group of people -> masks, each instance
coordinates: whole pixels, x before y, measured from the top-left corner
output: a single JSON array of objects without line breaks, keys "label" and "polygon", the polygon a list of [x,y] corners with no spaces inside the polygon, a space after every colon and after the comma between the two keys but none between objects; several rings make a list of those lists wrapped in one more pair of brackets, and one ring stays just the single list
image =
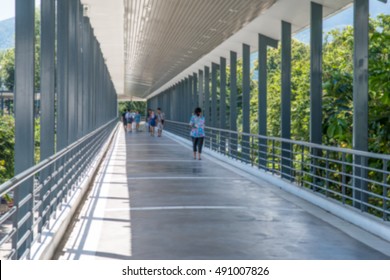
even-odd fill
[{"label": "group of people", "polygon": [[122,115],[122,120],[124,125],[125,131],[130,132],[134,131],[133,130],[133,124],[135,124],[134,130],[135,129],[138,133],[141,120],[141,116],[139,112],[138,111],[132,112],[134,111],[126,110]]},{"label": "group of people", "polygon": [[157,136],[160,137],[162,136],[162,133],[164,125],[165,120],[165,116],[164,112],[161,111],[161,108],[157,108],[157,112],[155,113],[152,109],[148,109],[148,112],[146,120],[146,124],[147,124],[150,135],[153,136],[155,135],[155,129],[157,126]]},{"label": "group of people", "polygon": [[[205,134],[205,119],[202,115],[202,109],[198,107],[194,110],[194,114],[192,115],[189,123],[191,130],[190,134],[192,139],[193,145],[193,153],[194,159],[201,160],[201,156],[202,150]],[[157,108],[156,114],[152,109],[148,109],[148,112],[146,118],[146,125],[151,136],[155,136],[155,130],[157,126],[157,136],[161,138],[162,134],[165,120],[165,114],[161,110],[161,108]],[[128,111],[123,113],[122,117],[125,128],[128,132],[132,132],[132,127],[134,121],[136,125],[135,127],[136,131],[139,131],[139,125],[141,120],[141,116],[138,111],[134,112]]]}]

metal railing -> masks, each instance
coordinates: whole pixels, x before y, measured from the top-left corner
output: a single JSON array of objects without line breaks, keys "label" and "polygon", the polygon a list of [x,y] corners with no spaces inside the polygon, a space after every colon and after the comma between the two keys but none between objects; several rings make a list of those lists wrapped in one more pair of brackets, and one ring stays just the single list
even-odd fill
[{"label": "metal railing", "polygon": [[[78,185],[88,172],[96,156],[99,152],[119,121],[115,118],[109,122],[59,152],[27,170],[17,175],[0,186],[0,195],[11,194],[23,183],[30,182],[34,184],[33,192],[15,202],[12,208],[0,216],[0,259],[30,259],[32,245],[40,240],[42,231],[46,228],[50,228],[50,223],[56,219],[57,212],[62,210],[63,205],[76,190]],[[17,215],[19,209],[27,205],[30,205],[29,209],[22,214]],[[24,228],[21,232],[20,228]]]},{"label": "metal railing", "polygon": [[[273,137],[268,137],[209,127],[206,127],[205,147],[263,170],[289,181],[300,187],[305,187],[319,194],[338,201],[344,205],[349,205],[375,216],[385,221],[390,221],[390,155],[378,154],[349,149],[319,145],[301,141],[297,141]],[[165,126],[167,131],[187,139],[191,139],[189,125],[185,123],[167,120]]]}]

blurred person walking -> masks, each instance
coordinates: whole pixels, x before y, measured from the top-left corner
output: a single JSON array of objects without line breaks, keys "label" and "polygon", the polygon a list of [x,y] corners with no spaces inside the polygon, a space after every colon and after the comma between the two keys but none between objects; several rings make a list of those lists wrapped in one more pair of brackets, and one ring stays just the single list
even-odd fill
[{"label": "blurred person walking", "polygon": [[193,114],[191,118],[189,124],[191,128],[190,136],[192,137],[194,158],[195,160],[197,158],[197,154],[198,152],[198,159],[201,160],[201,156],[202,150],[205,134],[205,119],[203,115],[202,117],[202,111],[200,107],[197,107],[194,111],[194,116]]}]

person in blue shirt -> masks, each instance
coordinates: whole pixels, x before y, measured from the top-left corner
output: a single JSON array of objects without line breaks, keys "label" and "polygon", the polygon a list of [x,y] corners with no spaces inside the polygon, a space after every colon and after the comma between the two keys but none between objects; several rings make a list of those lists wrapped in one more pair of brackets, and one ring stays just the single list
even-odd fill
[{"label": "person in blue shirt", "polygon": [[191,128],[191,132],[190,134],[192,138],[193,146],[194,159],[196,159],[197,152],[198,154],[198,159],[201,160],[201,155],[205,134],[205,119],[203,115],[202,117],[202,112],[201,108],[197,107],[194,112],[194,115],[192,115],[191,119],[189,124]]},{"label": "person in blue shirt", "polygon": [[157,123],[157,117],[153,110],[150,109],[149,119],[150,135],[153,136],[154,136],[155,132],[155,128]]},{"label": "person in blue shirt", "polygon": [[165,113],[161,111],[161,108],[157,108],[157,123],[158,133],[158,137],[161,137],[164,125],[165,119]]},{"label": "person in blue shirt", "polygon": [[139,131],[139,127],[141,119],[141,115],[140,115],[139,111],[136,111],[135,115],[136,131],[137,132]]}]

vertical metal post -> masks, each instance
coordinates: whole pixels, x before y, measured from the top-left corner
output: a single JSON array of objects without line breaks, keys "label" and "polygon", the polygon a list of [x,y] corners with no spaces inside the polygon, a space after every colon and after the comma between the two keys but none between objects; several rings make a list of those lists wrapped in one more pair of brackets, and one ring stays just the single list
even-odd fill
[{"label": "vertical metal post", "polygon": [[[258,38],[258,58],[259,62],[258,91],[258,127],[259,135],[263,136],[267,136],[267,47],[269,46],[277,48],[278,42],[275,40],[259,33]],[[259,166],[264,169],[267,169],[267,140],[260,138],[258,143],[259,147]]]},{"label": "vertical metal post", "polygon": [[92,51],[91,55],[92,69],[91,73],[92,77],[91,82],[91,98],[92,96],[91,105],[91,130],[95,130],[97,122],[96,114],[96,110],[97,90],[97,65],[98,67],[97,60],[97,43],[96,38],[92,33]]},{"label": "vertical metal post", "polygon": [[[77,133],[77,139],[81,138],[84,134],[83,117],[85,109],[83,102],[84,100],[83,83],[84,85],[85,80],[83,68],[84,63],[83,58],[83,45],[84,35],[83,31],[84,27],[82,6],[79,0],[77,0],[77,22],[76,20],[77,26],[77,62],[78,62],[77,66],[78,70],[77,83],[77,109],[78,113],[77,114],[78,118],[76,135]],[[106,104],[106,111],[109,107],[108,99]]]},{"label": "vertical metal post", "polygon": [[[40,73],[41,83],[40,98],[41,104],[40,151],[40,160],[42,161],[55,153],[55,24],[55,0],[41,0],[41,54]],[[49,200],[44,201],[45,196],[51,185],[47,184],[43,186],[40,194],[40,198],[42,203],[40,209],[40,216],[49,203]],[[40,177],[41,184],[52,172],[52,167],[44,169],[40,173]],[[46,220],[46,214],[42,219],[41,226],[45,224]],[[41,227],[39,227],[39,232],[41,232]]]},{"label": "vertical metal post", "polygon": [[[212,63],[211,84],[211,126],[215,128],[217,127],[217,118],[218,120],[217,113],[217,75],[218,65],[214,63]],[[216,144],[217,132],[213,130],[212,135],[212,147],[217,150],[217,142]]]},{"label": "vertical metal post", "polygon": [[[353,118],[353,148],[362,151],[368,151],[368,58],[369,36],[369,0],[354,0],[354,68],[353,91],[353,103],[354,107]],[[368,194],[359,190],[367,191],[367,182],[364,180],[367,176],[367,170],[356,166],[356,165],[367,166],[367,159],[364,157],[354,156],[354,183],[355,189],[353,193],[354,199],[354,206],[361,209],[363,211],[367,211],[367,206],[358,202],[360,201],[364,203],[368,201]]]},{"label": "vertical metal post", "polygon": [[185,104],[184,119],[187,122],[190,115],[191,109],[190,110],[190,105],[189,90],[188,92],[189,86],[189,81],[188,77],[186,77],[184,83],[184,90],[183,95],[185,102],[182,104]]},{"label": "vertical metal post", "polygon": [[166,112],[165,111],[166,119],[169,120],[175,120],[174,118],[174,114],[175,104],[174,106],[175,98],[174,90],[175,84],[168,89],[168,98]]},{"label": "vertical metal post", "polygon": [[182,116],[181,114],[182,106],[179,105],[182,104],[181,99],[182,101],[181,92],[181,81],[179,81],[177,87],[177,103],[175,103],[179,106],[176,107],[177,116],[178,116],[177,120],[180,121],[182,121]]},{"label": "vertical metal post", "polygon": [[189,110],[188,119],[191,114],[192,111],[193,113],[194,107],[194,102],[193,104],[194,99],[193,86],[193,76],[189,76],[188,79],[188,98]]},{"label": "vertical metal post", "polygon": [[198,102],[198,106],[202,108],[203,111],[204,109],[204,103],[203,105],[204,99],[204,74],[202,70],[199,70],[198,74],[199,76],[199,91]]},{"label": "vertical metal post", "polygon": [[[34,165],[34,59],[35,47],[34,49],[35,29],[34,19],[35,11],[35,1],[30,1],[16,0],[15,5],[15,104],[15,174],[18,174]],[[19,230],[14,234],[12,244],[16,251],[14,258],[18,259],[24,254],[31,244],[33,232],[30,231],[33,221],[33,215],[27,216],[27,220],[20,226],[18,224],[23,219],[32,211],[33,203],[32,197],[23,206],[18,208],[14,216],[13,226]],[[32,177],[15,189],[14,196],[15,205],[28,196],[33,194],[33,180]],[[18,244],[22,237],[30,232],[28,238],[22,244]]]},{"label": "vertical metal post", "polygon": [[199,106],[198,97],[198,78],[196,73],[193,73],[193,108],[195,108]]},{"label": "vertical metal post", "polygon": [[83,73],[83,79],[82,100],[82,104],[83,108],[84,108],[82,112],[83,116],[82,127],[83,135],[87,134],[89,130],[89,124],[88,117],[90,114],[90,106],[89,108],[90,100],[90,73],[91,75],[90,62],[91,45],[90,36],[90,22],[88,17],[83,17],[83,34],[82,53],[83,65],[82,69]]},{"label": "vertical metal post", "polygon": [[311,74],[310,78],[311,96],[311,107],[310,114],[311,112],[310,127],[310,138],[312,143],[321,144],[322,142],[322,32],[323,28],[322,27],[323,23],[322,18],[322,5],[312,2],[311,3],[311,33],[310,38],[311,50]]},{"label": "vertical metal post", "polygon": [[[237,53],[232,51],[230,53],[230,125],[229,129],[232,131],[237,131]],[[232,157],[236,157],[237,155],[237,134],[231,134],[230,137],[229,150]]]},{"label": "vertical metal post", "polygon": [[185,108],[184,103],[185,105],[184,98],[184,80],[182,80],[180,81],[179,96],[179,104],[182,106],[179,106],[179,109],[180,121],[185,122],[187,122],[187,118],[185,116]]},{"label": "vertical metal post", "polygon": [[[243,133],[250,133],[250,75],[250,46],[246,44],[243,44],[243,71],[242,75],[243,85],[242,109],[243,115]],[[245,162],[250,163],[250,142],[249,136],[242,135],[242,158]]]},{"label": "vertical metal post", "polygon": [[[283,139],[291,139],[291,24],[287,22],[282,21],[282,36],[281,45],[282,43],[281,52],[282,52],[281,56],[282,60],[281,65],[281,87],[282,91],[281,96],[281,135]],[[283,178],[291,179],[292,172],[291,149],[291,145],[283,141],[282,144],[282,167],[281,169]]]},{"label": "vertical metal post", "polygon": [[[5,115],[4,114],[4,100],[2,88],[0,88],[1,92],[0,103],[1,101],[0,105],[1,103],[0,107],[1,111],[1,116]],[[2,87],[2,84],[0,84],[0,87]]]},{"label": "vertical metal post", "polygon": [[[258,74],[258,131],[259,135],[263,136],[267,136],[267,45],[264,36],[259,34],[258,39],[259,40],[258,45],[258,63],[259,67]],[[267,169],[267,142],[265,139],[259,138],[258,158],[260,168]]]},{"label": "vertical metal post", "polygon": [[187,117],[185,116],[186,112],[185,98],[184,93],[185,95],[185,80],[183,79],[181,80],[180,91],[180,104],[182,105],[181,107],[180,114],[181,116],[180,121],[185,122],[187,122]]},{"label": "vertical metal post", "polygon": [[175,84],[171,87],[170,91],[171,97],[170,105],[169,103],[170,111],[169,120],[172,120],[177,121],[176,112],[177,107],[176,102],[177,102],[176,93],[176,88],[177,84]]},{"label": "vertical metal post", "polygon": [[[222,129],[226,129],[226,58],[222,57],[220,59],[220,126],[218,126]],[[221,133],[221,139],[220,144],[222,153],[226,153],[226,137],[227,137],[226,133]]]},{"label": "vertical metal post", "polygon": [[[311,61],[310,65],[311,69],[310,80],[310,95],[311,99],[310,118],[310,139],[311,143],[322,144],[322,33],[323,29],[322,12],[322,5],[312,2],[311,3],[311,32],[310,43]],[[311,149],[312,159],[312,174],[320,176],[316,167],[319,163],[317,157],[321,157],[321,151],[317,149]],[[317,177],[313,177],[313,183],[316,184],[318,179]]]},{"label": "vertical metal post", "polygon": [[206,124],[206,126],[210,126],[211,125],[210,122],[211,121],[210,114],[210,68],[206,66],[205,65],[204,88],[204,113]]},{"label": "vertical metal post", "polygon": [[179,108],[178,110],[179,98],[178,100],[179,96],[178,94],[179,90],[179,83],[176,83],[173,87],[172,91],[173,97],[172,104],[171,109],[172,107],[171,115],[171,119],[175,121],[179,121],[179,113],[178,115]]},{"label": "vertical metal post", "polygon": [[78,74],[77,47],[78,43],[77,32],[77,0],[69,0],[69,39],[68,43],[69,47],[68,62],[69,71],[68,72],[68,85],[69,89],[68,96],[68,100],[69,104],[68,109],[69,120],[68,127],[68,145],[74,142],[77,138],[78,104],[77,106],[78,98],[78,89],[77,82]]},{"label": "vertical metal post", "polygon": [[57,3],[57,13],[58,17],[57,21],[57,115],[57,151],[59,151],[67,146],[68,132],[68,84],[68,36],[68,14],[69,10],[68,8],[69,2],[65,0],[59,0]]}]

